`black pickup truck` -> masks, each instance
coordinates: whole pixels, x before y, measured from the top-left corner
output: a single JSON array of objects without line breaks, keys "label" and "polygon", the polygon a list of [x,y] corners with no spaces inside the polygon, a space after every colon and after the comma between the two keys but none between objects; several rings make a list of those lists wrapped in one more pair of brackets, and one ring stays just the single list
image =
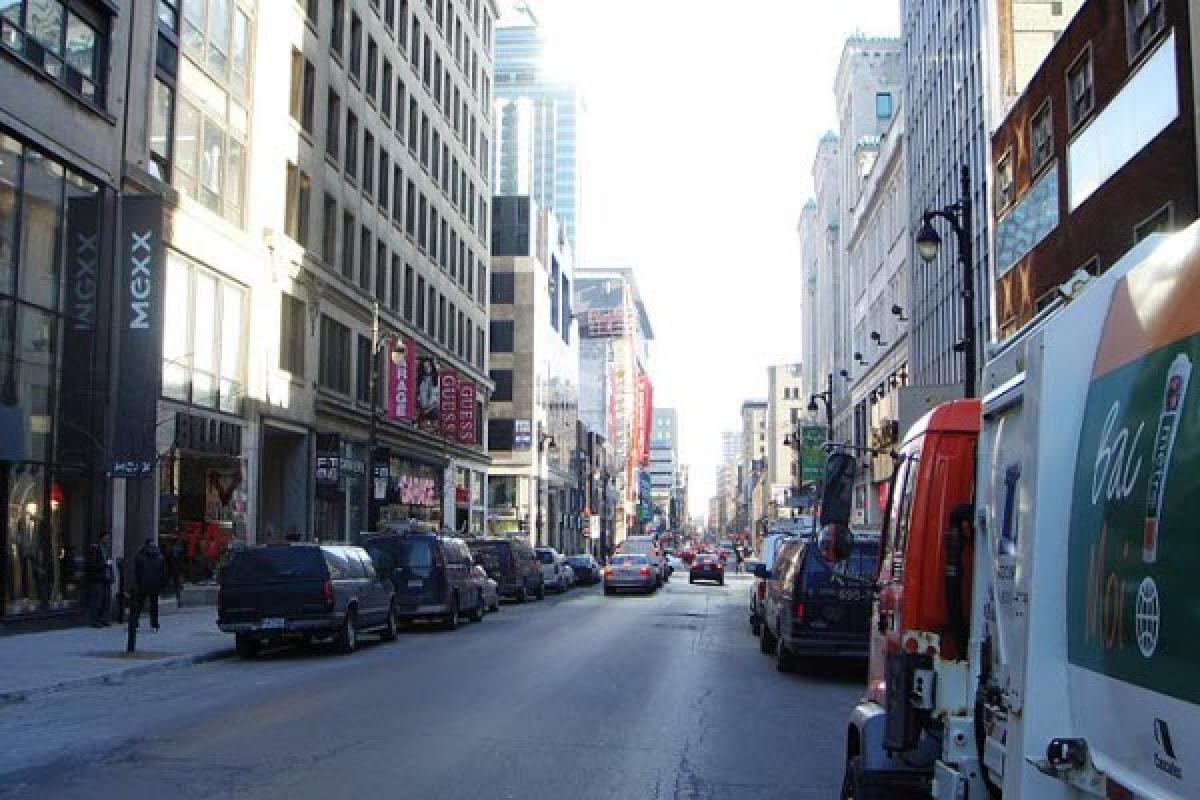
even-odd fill
[{"label": "black pickup truck", "polygon": [[263,644],[287,641],[309,642],[332,638],[344,653],[356,650],[360,631],[377,630],[386,642],[397,637],[398,625],[391,580],[379,576],[367,551],[357,546],[296,544],[258,546],[234,552],[219,576],[218,626],[222,631],[235,634],[238,655],[252,658]]}]

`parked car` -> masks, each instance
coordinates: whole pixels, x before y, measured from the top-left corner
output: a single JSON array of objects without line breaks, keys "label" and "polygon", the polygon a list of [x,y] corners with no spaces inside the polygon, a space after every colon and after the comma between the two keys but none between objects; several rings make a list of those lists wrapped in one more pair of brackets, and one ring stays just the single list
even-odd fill
[{"label": "parked car", "polygon": [[559,593],[565,592],[570,588],[571,580],[567,574],[565,558],[556,549],[548,547],[538,547],[535,551],[539,560],[544,583]]},{"label": "parked car", "polygon": [[709,580],[714,581],[720,585],[724,585],[724,566],[716,554],[706,553],[697,554],[690,567],[689,574],[689,584],[693,584],[700,580]]},{"label": "parked car", "polygon": [[540,562],[532,547],[521,539],[477,538],[466,541],[474,558],[498,584],[498,591],[501,596],[513,598],[522,604],[530,597],[540,600],[545,597],[545,585]]},{"label": "parked car", "polygon": [[588,554],[580,554],[568,557],[567,561],[573,568],[577,585],[586,586],[591,586],[600,580],[601,572],[599,565],[595,558]]},{"label": "parked car", "polygon": [[[750,607],[749,618],[752,635],[759,635],[767,586],[767,580],[755,572],[750,597]],[[767,535],[763,541],[761,563],[765,568],[765,572],[770,572],[775,563],[780,546],[792,538],[789,533],[778,532]]]},{"label": "parked car", "polygon": [[617,554],[612,557],[609,564],[604,570],[604,593],[611,596],[621,589],[637,589],[649,594],[655,592],[659,585],[654,567],[648,556],[641,554]]},{"label": "parked car", "polygon": [[866,658],[868,654],[871,607],[880,547],[878,535],[856,534],[849,559],[836,562],[826,561],[815,538],[792,539],[783,544],[770,571],[763,564],[756,568],[760,577],[768,579],[759,649],[766,654],[775,654],[779,671],[791,671],[799,658],[813,656]]},{"label": "parked car", "polygon": [[383,532],[365,538],[364,545],[379,568],[394,584],[397,616],[406,621],[439,620],[445,629],[454,630],[463,614],[476,623],[482,619],[486,610],[481,587],[472,577],[473,558],[464,541],[417,525],[404,525],[393,528],[385,527]]},{"label": "parked car", "polygon": [[497,612],[500,610],[499,603],[499,595],[497,589],[498,585],[497,581],[490,577],[481,565],[475,564],[472,568],[474,580],[478,581],[483,595],[486,609],[490,612]]},{"label": "parked car", "polygon": [[396,638],[398,627],[392,583],[378,573],[367,551],[357,546],[292,544],[256,546],[232,552],[227,564],[219,572],[217,623],[220,630],[234,634],[238,656],[253,657],[265,643],[334,639],[340,650],[347,653],[357,650],[359,633],[376,630],[387,642]]}]

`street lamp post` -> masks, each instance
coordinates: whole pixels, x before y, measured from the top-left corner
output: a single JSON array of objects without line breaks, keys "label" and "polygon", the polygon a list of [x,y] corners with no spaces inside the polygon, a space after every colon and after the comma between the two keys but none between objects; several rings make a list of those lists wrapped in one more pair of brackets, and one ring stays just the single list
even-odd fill
[{"label": "street lamp post", "polygon": [[826,391],[812,394],[807,409],[811,412],[816,412],[818,409],[816,400],[823,400],[825,411],[827,432],[829,441],[833,441],[833,376],[830,372],[827,376],[827,386]]},{"label": "street lamp post", "polygon": [[922,216],[922,226],[915,239],[919,254],[926,263],[931,263],[936,259],[941,243],[941,238],[931,224],[936,217],[947,221],[958,238],[958,256],[962,271],[962,288],[964,331],[963,340],[953,348],[964,353],[964,397],[975,398],[976,361],[972,227],[969,168],[964,165],[960,171],[961,195],[960,200],[939,210],[925,211]]},{"label": "street lamp post", "polygon": [[391,331],[381,334],[380,328],[379,307],[377,301],[373,306],[372,333],[372,367],[370,371],[369,391],[370,401],[370,424],[367,459],[368,493],[368,513],[367,530],[373,532],[377,529],[379,512],[375,488],[375,457],[378,433],[378,394],[380,363],[380,355],[385,346],[392,345],[390,358],[393,364],[401,364],[406,355],[404,341],[397,332]]}]

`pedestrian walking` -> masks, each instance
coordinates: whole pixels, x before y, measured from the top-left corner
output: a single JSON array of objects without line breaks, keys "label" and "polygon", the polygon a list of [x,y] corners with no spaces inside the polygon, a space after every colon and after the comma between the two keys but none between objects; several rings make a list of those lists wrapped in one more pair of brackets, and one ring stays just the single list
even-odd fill
[{"label": "pedestrian walking", "polygon": [[105,627],[108,623],[105,617],[104,598],[112,581],[106,581],[106,566],[104,556],[99,543],[91,543],[85,552],[84,565],[84,572],[87,608],[90,626],[97,628]]},{"label": "pedestrian walking", "polygon": [[147,539],[135,558],[134,566],[135,590],[133,606],[131,610],[133,627],[136,628],[143,610],[148,602],[151,626],[154,631],[159,631],[158,608],[159,595],[167,583],[167,570],[165,560],[154,539]]},{"label": "pedestrian walking", "polygon": [[181,541],[177,538],[168,545],[167,554],[168,582],[175,595],[177,602],[177,608],[182,608],[182,595],[185,561],[185,549]]},{"label": "pedestrian walking", "polygon": [[736,572],[740,574],[743,570],[744,558],[744,554],[741,548],[735,545],[734,550],[736,561]]}]

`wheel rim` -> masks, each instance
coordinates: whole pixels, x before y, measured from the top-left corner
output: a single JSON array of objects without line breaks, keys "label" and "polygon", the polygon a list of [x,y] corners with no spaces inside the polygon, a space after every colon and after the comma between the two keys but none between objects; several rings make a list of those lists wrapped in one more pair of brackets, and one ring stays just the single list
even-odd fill
[{"label": "wheel rim", "polygon": [[346,638],[348,649],[352,650],[356,648],[357,637],[357,633],[353,617],[347,620]]}]

